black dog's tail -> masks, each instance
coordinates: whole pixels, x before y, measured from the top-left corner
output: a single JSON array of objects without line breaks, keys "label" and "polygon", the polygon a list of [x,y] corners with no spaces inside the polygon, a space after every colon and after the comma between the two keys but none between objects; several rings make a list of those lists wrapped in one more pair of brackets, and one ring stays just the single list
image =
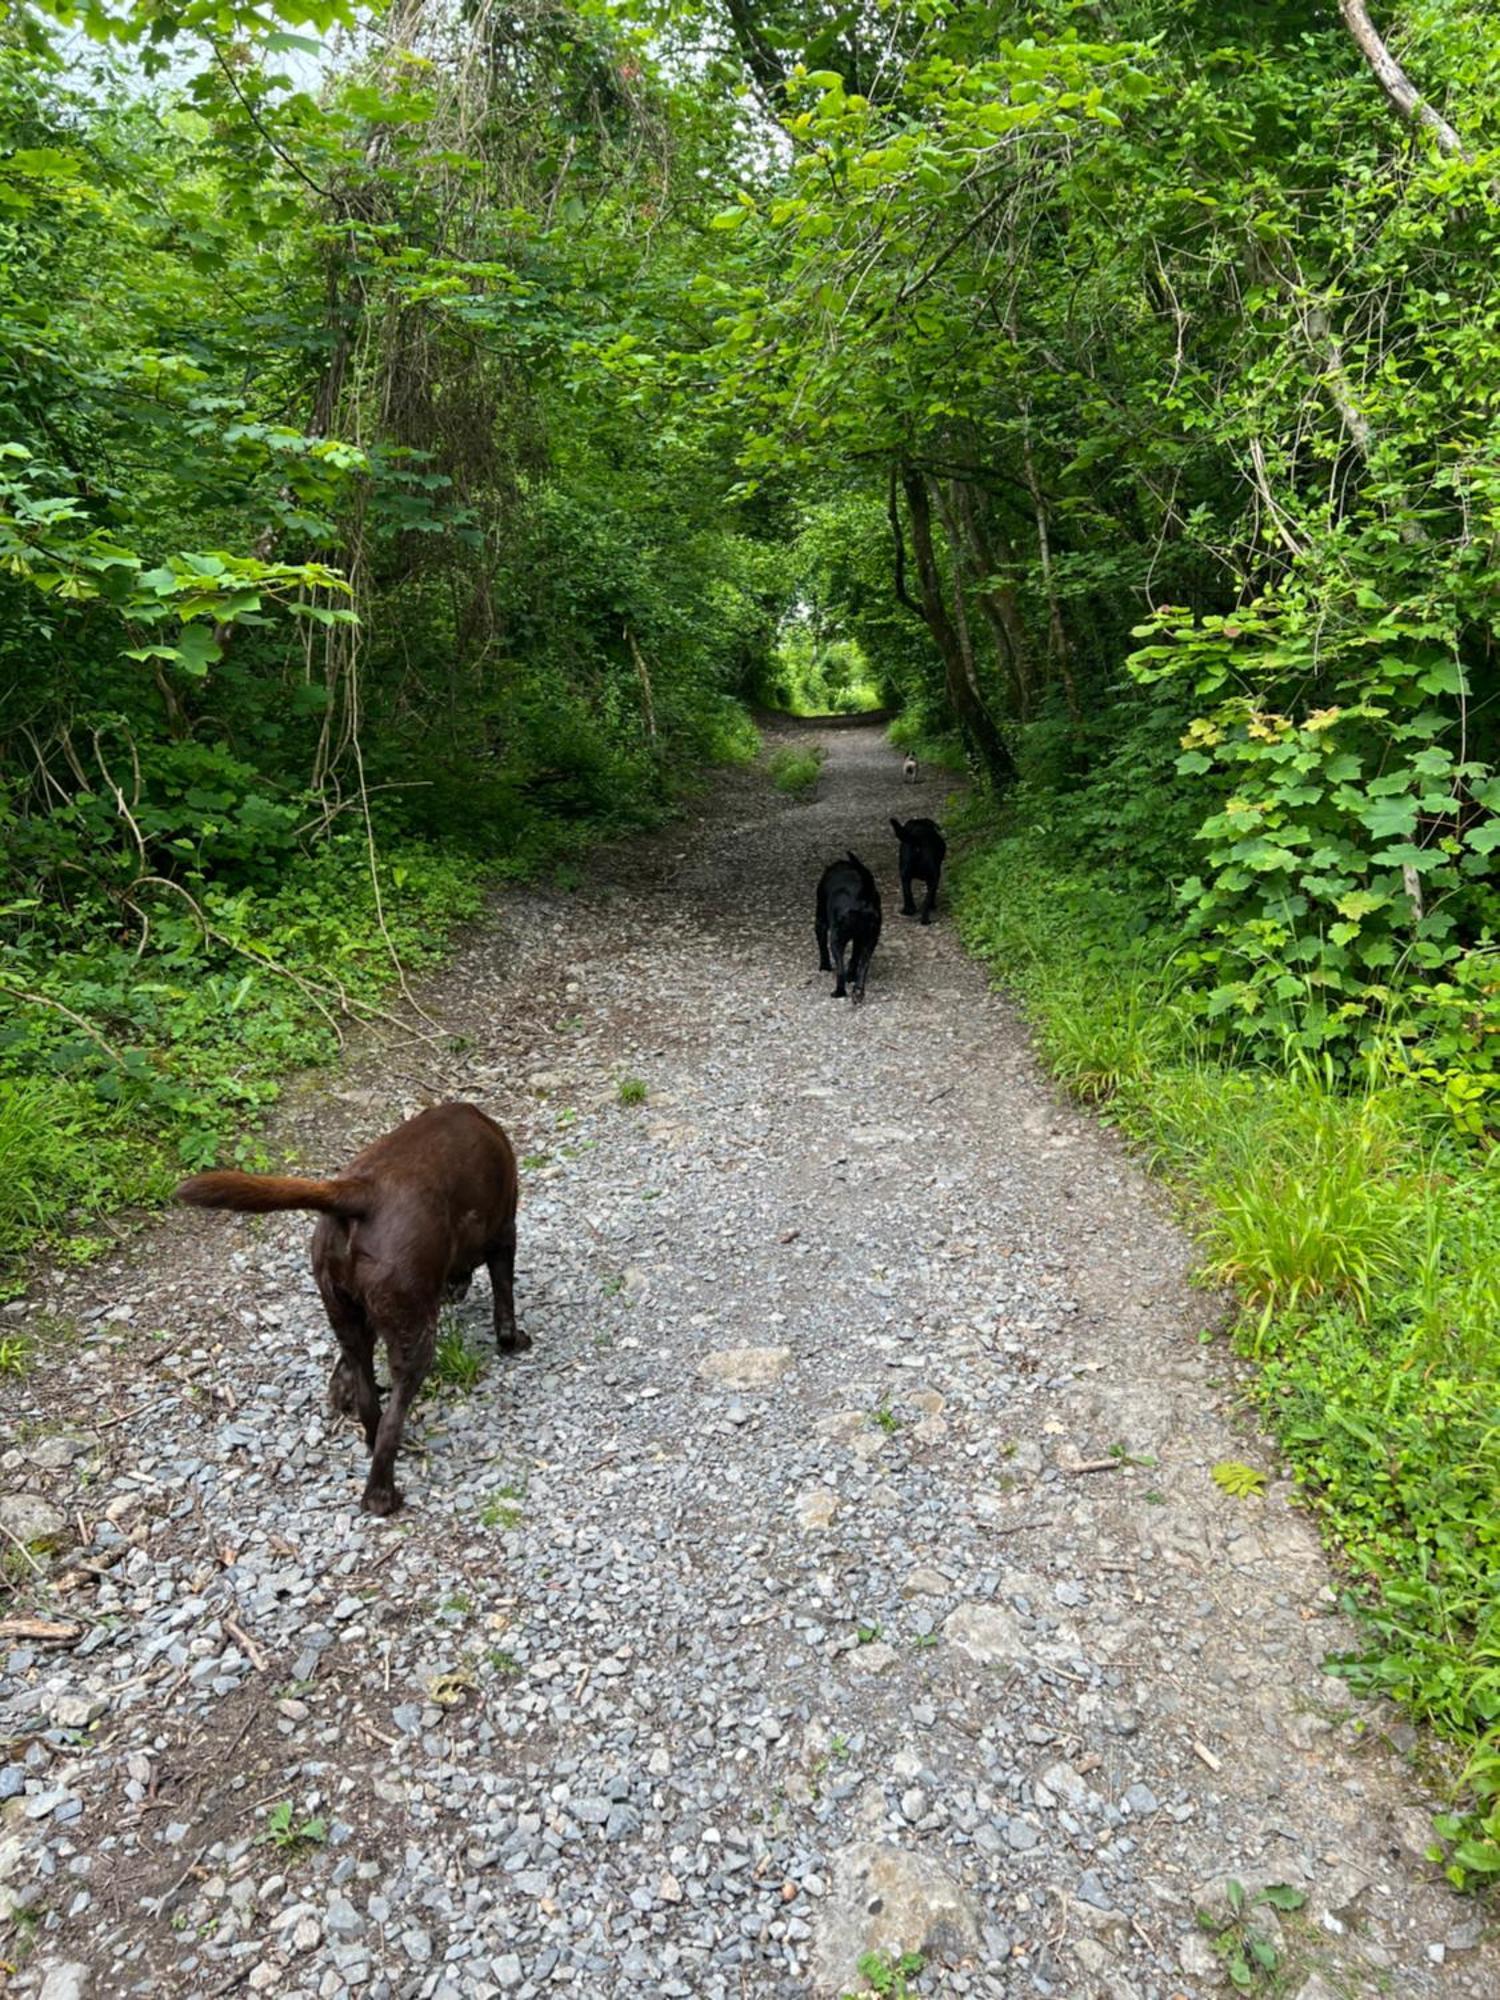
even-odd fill
[{"label": "black dog's tail", "polygon": [[898,840],[904,838],[904,829],[902,823],[896,818],[893,815],[889,821]]},{"label": "black dog's tail", "polygon": [[847,850],[847,858],[858,868],[867,873],[866,865],[862,861],[852,850]]}]

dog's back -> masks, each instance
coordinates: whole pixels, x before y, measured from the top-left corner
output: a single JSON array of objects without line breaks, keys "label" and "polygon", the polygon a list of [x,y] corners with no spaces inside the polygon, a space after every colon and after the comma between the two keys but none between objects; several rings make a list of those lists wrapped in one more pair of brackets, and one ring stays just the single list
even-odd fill
[{"label": "dog's back", "polygon": [[823,872],[818,885],[816,926],[820,952],[820,969],[838,974],[834,997],[846,996],[845,951],[851,952],[847,983],[855,1002],[861,1001],[871,958],[880,935],[882,917],[879,893],[872,873],[852,851],[844,859],[831,863]]},{"label": "dog's back", "polygon": [[935,905],[942,865],[946,855],[946,842],[937,824],[928,818],[913,818],[904,822],[892,816],[890,823],[900,843],[899,866],[902,889],[902,914],[917,915],[911,891],[913,880],[921,880],[926,886],[926,897],[919,919],[924,925],[929,923]]},{"label": "dog's back", "polygon": [[902,845],[901,858],[903,866],[920,879],[929,880],[928,868],[940,868],[946,854],[946,841],[938,825],[929,818],[913,818],[903,822],[892,817],[891,826]]},{"label": "dog's back", "polygon": [[851,851],[845,859],[831,863],[825,870],[819,886],[819,901],[831,925],[864,913],[872,913],[878,926],[880,914],[880,898],[873,874]]}]

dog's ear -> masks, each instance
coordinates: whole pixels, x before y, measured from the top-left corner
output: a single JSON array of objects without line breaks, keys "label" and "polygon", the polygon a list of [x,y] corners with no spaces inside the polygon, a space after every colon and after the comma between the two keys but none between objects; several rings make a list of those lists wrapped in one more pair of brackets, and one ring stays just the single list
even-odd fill
[{"label": "dog's ear", "polygon": [[904,838],[904,829],[902,823],[892,815],[890,822],[895,834],[898,839]]}]

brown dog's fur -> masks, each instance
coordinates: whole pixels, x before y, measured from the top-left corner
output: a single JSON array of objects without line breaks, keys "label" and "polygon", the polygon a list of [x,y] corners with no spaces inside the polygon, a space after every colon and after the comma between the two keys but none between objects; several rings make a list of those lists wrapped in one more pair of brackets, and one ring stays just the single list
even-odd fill
[{"label": "brown dog's fur", "polygon": [[[191,1205],[256,1213],[302,1208],[320,1212],[310,1248],[313,1272],[341,1351],[328,1391],[334,1409],[357,1412],[373,1457],[361,1505],[369,1512],[389,1516],[402,1503],[392,1475],[406,1414],[432,1363],[440,1308],[446,1295],[463,1295],[478,1264],[486,1264],[492,1281],[496,1340],[502,1352],[529,1348],[532,1340],[516,1327],[513,1292],[518,1182],[514,1151],[501,1127],[472,1104],[453,1102],[424,1110],[361,1152],[341,1174],[325,1182],[224,1171],[197,1175],[178,1186],[176,1198]],[[376,1338],[385,1342],[393,1382],[383,1414],[372,1366]]]}]

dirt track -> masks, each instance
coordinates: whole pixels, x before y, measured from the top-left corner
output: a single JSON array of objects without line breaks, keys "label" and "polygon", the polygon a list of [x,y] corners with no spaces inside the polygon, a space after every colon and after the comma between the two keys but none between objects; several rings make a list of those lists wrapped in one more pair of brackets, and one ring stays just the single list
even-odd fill
[{"label": "dirt track", "polygon": [[[10,1611],[79,1627],[71,1644],[11,1638],[0,1693],[0,1895],[16,1992],[113,1994],[830,1996],[856,1990],[862,1950],[920,1949],[913,1993],[1155,2000],[1221,1991],[1226,1879],[1288,1885],[1303,1906],[1254,1914],[1291,1995],[1494,1995],[1500,1958],[1420,1862],[1425,1804],[1378,1711],[1358,1711],[1318,1663],[1346,1639],[1312,1531],[1274,1480],[1264,1501],[1230,1500],[1209,1478],[1218,1458],[1270,1459],[1232,1422],[1184,1242],[1112,1137],[1054,1101],[1014,1018],[941,922],[926,932],[899,918],[889,813],[941,813],[941,783],[908,790],[878,731],[837,730],[811,800],[783,800],[757,771],[723,777],[692,821],[600,860],[583,894],[510,893],[427,999],[441,1038],[363,1055],[299,1095],[278,1129],[287,1153],[324,1168],[431,1095],[472,1095],[512,1128],[525,1159],[518,1303],[536,1348],[497,1358],[482,1279],[461,1316],[478,1379],[428,1394],[408,1427],[404,1514],[380,1524],[357,1514],[363,1447],[322,1408],[332,1345],[305,1267],[306,1220],[168,1217],[110,1272],[55,1279],[19,1316],[78,1322],[9,1410],[0,1492],[44,1494],[65,1520],[39,1575],[13,1557]],[[862,1012],[832,1003],[812,945],[816,870],[852,844],[882,879],[887,924]]]}]

